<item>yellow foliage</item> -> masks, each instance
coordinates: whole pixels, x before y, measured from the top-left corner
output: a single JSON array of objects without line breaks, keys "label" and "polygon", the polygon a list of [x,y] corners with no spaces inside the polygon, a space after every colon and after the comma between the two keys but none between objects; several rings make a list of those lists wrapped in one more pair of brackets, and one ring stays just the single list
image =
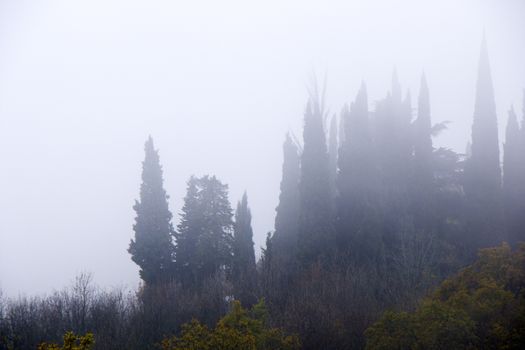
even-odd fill
[{"label": "yellow foliage", "polygon": [[216,327],[212,330],[194,319],[190,323],[183,325],[181,335],[162,340],[162,346],[163,350],[281,350],[294,350],[300,348],[300,344],[296,335],[285,335],[281,329],[267,327],[266,322],[267,313],[263,301],[261,301],[250,310],[243,309],[238,301],[234,301],[230,312],[217,322]]}]

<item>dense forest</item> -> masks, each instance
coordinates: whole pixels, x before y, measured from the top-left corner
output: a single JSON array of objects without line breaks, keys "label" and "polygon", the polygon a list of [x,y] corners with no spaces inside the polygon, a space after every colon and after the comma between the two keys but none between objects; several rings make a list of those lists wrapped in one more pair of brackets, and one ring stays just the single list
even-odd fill
[{"label": "dense forest", "polygon": [[81,274],[71,287],[44,297],[3,298],[0,294],[0,349],[63,349],[96,349],[479,349],[525,349],[525,245],[519,245],[525,238],[525,94],[523,112],[509,111],[502,152],[500,156],[496,109],[487,46],[483,40],[479,61],[471,139],[465,154],[433,146],[433,138],[448,128],[446,123],[432,124],[431,91],[423,74],[415,107],[409,94],[404,93],[395,71],[388,93],[371,110],[364,81],[355,99],[343,107],[338,117],[327,114],[324,89],[312,84],[305,107],[302,142],[289,133],[283,143],[282,177],[274,231],[269,232],[260,259],[256,260],[248,194],[244,195],[233,209],[228,196],[228,186],[212,175],[190,178],[179,219],[175,220],[168,204],[160,158],[151,136],[146,142],[140,195],[133,208],[136,216],[128,252],[140,269],[141,287],[132,293],[124,289],[102,290],[93,285],[90,274]]}]

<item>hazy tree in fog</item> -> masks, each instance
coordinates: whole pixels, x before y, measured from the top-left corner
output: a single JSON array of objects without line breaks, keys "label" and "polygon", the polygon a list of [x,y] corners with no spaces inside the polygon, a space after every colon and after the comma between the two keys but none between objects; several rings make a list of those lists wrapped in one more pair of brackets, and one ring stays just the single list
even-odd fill
[{"label": "hazy tree in fog", "polygon": [[283,146],[283,156],[282,177],[280,187],[279,203],[276,209],[275,226],[275,232],[272,238],[273,243],[277,250],[282,247],[285,254],[290,254],[296,246],[297,242],[299,219],[299,205],[300,157],[298,148],[288,133]]},{"label": "hazy tree in fog", "polygon": [[256,265],[253,238],[253,232],[251,224],[251,211],[248,204],[246,191],[239,203],[238,201],[235,217],[233,243],[233,251],[232,278],[234,297],[241,302],[244,307],[250,307],[257,302],[257,284]]},{"label": "hazy tree in fog", "polygon": [[[354,245],[354,254],[370,255],[370,249],[374,249],[378,242],[367,235],[378,234],[378,228],[373,226],[373,218],[377,205],[376,196],[379,184],[378,179],[378,170],[369,117],[367,91],[365,83],[363,81],[354,102],[350,106],[343,109],[341,117],[343,119],[344,137],[339,149],[338,200],[338,229],[339,245],[346,248],[350,244]],[[362,243],[369,247],[358,246]]]},{"label": "hazy tree in fog", "polygon": [[432,207],[434,191],[434,176],[433,157],[432,128],[429,96],[429,92],[425,75],[423,74],[421,78],[420,89],[419,93],[417,118],[414,122],[413,137],[414,156],[413,161],[412,202],[415,215],[416,228],[430,230],[433,223],[429,220],[432,213]]},{"label": "hazy tree in fog", "polygon": [[506,136],[504,145],[503,184],[504,206],[507,232],[509,241],[512,243],[525,239],[524,229],[525,225],[525,159],[523,151],[523,138],[524,132],[520,128],[516,114],[513,108],[510,109],[506,130]]},{"label": "hazy tree in fog", "polygon": [[140,268],[140,275],[146,284],[153,284],[171,279],[173,268],[173,248],[172,239],[173,227],[171,222],[172,214],[168,207],[168,197],[163,187],[163,179],[162,168],[160,164],[158,152],[154,147],[153,139],[149,137],[145,145],[145,158],[142,171],[142,182],[140,190],[140,198],[133,207],[136,213],[135,223],[133,227],[135,238],[131,240],[128,251],[132,255],[132,259]]},{"label": "hazy tree in fog", "polygon": [[484,247],[493,245],[501,241],[504,227],[501,204],[501,174],[499,153],[498,130],[495,101],[490,66],[486,41],[484,37],[481,47],[479,62],[474,115],[472,127],[472,137],[471,156],[467,162],[465,170],[465,181],[464,186],[468,208],[467,209],[467,226],[469,231],[468,235],[475,247]]},{"label": "hazy tree in fog", "polygon": [[[337,193],[337,188],[336,183],[338,167],[338,138],[337,119],[335,113],[331,120],[330,125],[328,145],[329,163],[329,180],[331,193],[332,197],[332,202],[334,206]],[[335,212],[335,206],[331,209]]]},{"label": "hazy tree in fog", "polygon": [[322,253],[330,249],[333,235],[331,208],[332,208],[332,198],[330,194],[330,182],[329,162],[323,120],[325,116],[324,101],[324,96],[320,96],[316,86],[314,86],[307,104],[304,116],[304,127],[303,131],[304,145],[301,161],[300,196],[299,245],[299,252],[304,264],[314,260]]},{"label": "hazy tree in fog", "polygon": [[228,272],[231,266],[232,248],[233,213],[228,198],[228,186],[222,183],[214,176],[207,175],[201,178],[190,178],[179,225],[175,234],[176,240],[175,255],[177,276],[183,283],[190,286],[197,284],[221,272]]},{"label": "hazy tree in fog", "polygon": [[409,208],[408,191],[410,180],[412,160],[411,115],[411,103],[409,93],[403,101],[401,87],[396,71],[393,72],[391,90],[387,97],[377,102],[374,117],[374,139],[376,143],[378,166],[380,170],[380,180],[382,220],[382,235],[386,239],[385,243],[392,244],[397,234],[404,230],[400,221],[405,221],[405,216],[410,215]]}]

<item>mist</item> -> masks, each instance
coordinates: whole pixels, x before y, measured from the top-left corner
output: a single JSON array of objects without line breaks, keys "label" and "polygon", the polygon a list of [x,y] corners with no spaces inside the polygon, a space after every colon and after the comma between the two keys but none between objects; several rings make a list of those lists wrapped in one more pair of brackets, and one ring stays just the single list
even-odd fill
[{"label": "mist", "polygon": [[82,271],[92,272],[98,285],[106,287],[121,286],[137,287],[139,280],[138,270],[127,251],[135,215],[132,207],[139,194],[145,140],[151,135],[159,152],[174,225],[178,223],[189,176],[214,174],[229,186],[229,199],[234,205],[247,190],[253,221],[255,249],[258,257],[268,231],[273,231],[283,159],[282,143],[288,131],[301,140],[304,109],[310,77],[315,74],[321,82],[326,76],[326,103],[330,117],[355,97],[363,80],[367,84],[370,110],[389,88],[393,69],[397,71],[404,92],[417,96],[421,74],[425,71],[430,91],[433,122],[450,121],[449,129],[433,142],[438,146],[447,146],[463,154],[470,136],[474,105],[478,55],[483,32],[487,39],[494,85],[500,138],[502,144],[509,106],[521,112],[525,73],[525,2],[517,0],[501,1],[266,1],[258,4],[239,1],[172,2],[168,1],[0,1],[0,157],[3,167],[0,177],[0,287],[8,296],[44,294],[66,286]]}]

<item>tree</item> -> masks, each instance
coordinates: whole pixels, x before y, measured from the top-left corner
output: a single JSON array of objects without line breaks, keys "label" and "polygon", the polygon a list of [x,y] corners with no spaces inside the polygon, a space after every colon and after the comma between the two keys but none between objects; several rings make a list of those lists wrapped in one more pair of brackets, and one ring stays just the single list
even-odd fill
[{"label": "tree", "polygon": [[[435,194],[434,167],[434,160],[432,140],[432,134],[433,130],[431,120],[429,94],[426,78],[424,73],[421,78],[421,83],[418,102],[418,111],[417,118],[414,122],[413,135],[413,145],[414,149],[412,182],[411,183],[412,211],[414,215],[414,223],[417,228],[428,232],[435,230],[436,222],[432,220],[434,213]],[[442,125],[443,129],[446,126]]]},{"label": "tree", "polygon": [[[332,198],[332,202],[335,206],[335,199],[337,194],[337,189],[336,185],[338,166],[337,162],[338,154],[338,143],[337,120],[335,114],[331,120],[330,126],[329,137],[328,153],[329,157],[329,179],[330,189]],[[335,213],[335,207],[332,209]]]},{"label": "tree", "polygon": [[503,183],[504,206],[508,241],[514,244],[521,240],[525,240],[525,235],[524,231],[525,223],[525,218],[523,215],[525,208],[525,161],[523,149],[524,140],[522,135],[524,130],[520,130],[516,114],[513,108],[510,109],[506,132],[506,137],[504,146]]},{"label": "tree", "polygon": [[307,265],[322,255],[327,254],[329,249],[333,247],[332,206],[332,199],[330,193],[330,179],[328,155],[323,121],[325,114],[323,97],[319,94],[315,85],[307,104],[304,116],[304,128],[303,133],[304,147],[301,159],[300,198],[299,233],[298,245],[300,258],[303,264]]},{"label": "tree", "polygon": [[429,93],[425,75],[423,73],[421,80],[420,92],[418,102],[418,115],[415,122],[414,135],[414,180],[417,181],[418,190],[426,190],[431,189],[433,182],[432,155],[433,150],[432,141],[432,128],[430,110]]},{"label": "tree", "polygon": [[56,344],[51,344],[43,343],[39,345],[38,350],[87,350],[91,349],[94,343],[94,337],[92,333],[87,333],[83,336],[78,336],[71,332],[67,332],[63,338],[63,346],[61,347]]},{"label": "tree", "polygon": [[342,115],[344,131],[344,140],[341,144],[339,152],[338,199],[338,246],[346,248],[352,244],[356,254],[369,255],[370,251],[363,246],[357,247],[362,243],[369,242],[375,246],[378,241],[372,242],[371,236],[365,237],[357,237],[370,234],[369,229],[374,212],[378,204],[376,200],[377,189],[379,184],[378,179],[378,172],[369,118],[367,91],[363,81],[355,100],[348,108],[343,109]]},{"label": "tree", "polygon": [[131,240],[128,251],[132,256],[132,260],[140,267],[140,276],[148,286],[149,285],[172,279],[173,269],[173,245],[172,241],[173,227],[171,222],[172,214],[168,207],[168,196],[163,186],[162,168],[160,164],[158,152],[154,147],[153,139],[149,137],[145,145],[145,159],[143,163],[142,180],[140,191],[140,200],[136,202],[133,208],[137,214],[133,228],[136,237]]},{"label": "tree", "polygon": [[279,203],[276,209],[275,226],[275,232],[272,238],[272,241],[276,249],[282,250],[284,254],[288,254],[295,249],[297,242],[299,219],[299,196],[300,164],[300,158],[297,146],[288,133],[283,146],[283,155],[282,178],[280,185]]},{"label": "tree", "polygon": [[503,216],[501,198],[501,174],[499,154],[498,129],[494,95],[486,40],[483,38],[480,54],[475,106],[472,128],[472,134],[471,157],[466,162],[464,187],[467,203],[467,224],[469,232],[470,245],[474,247],[485,247],[494,245],[503,238]]},{"label": "tree", "polygon": [[247,196],[246,191],[238,204],[235,215],[233,246],[232,280],[233,284],[235,298],[239,300],[243,306],[250,307],[256,303],[257,297],[256,263],[255,258],[253,238],[253,232],[251,224],[251,212],[248,206]]},{"label": "tree", "polygon": [[434,294],[423,300],[420,307],[413,313],[399,312],[387,312],[365,332],[367,339],[367,349],[477,349],[521,349],[525,344],[525,298],[523,294],[525,283],[525,244],[513,253],[508,245],[504,244],[499,247],[481,250],[477,261],[442,283]]},{"label": "tree", "polygon": [[228,198],[228,186],[221,183],[216,177],[207,175],[200,178],[190,178],[179,225],[175,234],[176,240],[175,254],[177,275],[183,284],[189,286],[195,286],[221,272],[230,273],[232,257],[232,245],[233,213]]},{"label": "tree", "polygon": [[264,301],[261,301],[249,310],[242,308],[241,303],[237,301],[233,302],[230,312],[221,319],[217,324],[214,329],[210,329],[195,319],[190,323],[183,325],[181,334],[177,337],[165,338],[162,343],[163,350],[191,350],[195,349],[204,350],[269,350],[277,349],[286,350],[300,349],[300,343],[296,335],[286,335],[281,329],[275,328],[269,328],[267,320],[268,317]]}]

